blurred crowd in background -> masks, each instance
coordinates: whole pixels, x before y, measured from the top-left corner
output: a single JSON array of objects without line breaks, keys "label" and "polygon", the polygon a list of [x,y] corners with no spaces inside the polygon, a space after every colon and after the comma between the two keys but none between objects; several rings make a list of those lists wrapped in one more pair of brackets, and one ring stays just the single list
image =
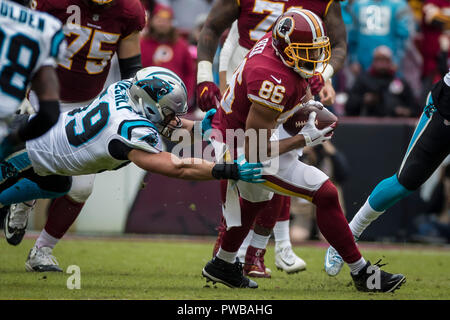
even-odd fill
[{"label": "blurred crowd in background", "polygon": [[[447,72],[450,65],[449,53],[450,43],[450,0],[347,0],[341,2],[342,14],[347,30],[348,55],[345,67],[332,78],[336,94],[336,103],[327,107],[339,116],[366,117],[416,118],[421,115],[427,94],[433,85]],[[148,12],[147,25],[141,37],[142,62],[144,67],[153,65],[165,67],[177,73],[185,81],[189,94],[189,112],[197,111],[195,102],[197,43],[200,31],[215,0],[142,0]],[[435,174],[434,182],[425,203],[424,214],[418,218],[416,238],[421,241],[450,243],[450,167],[448,158]],[[321,147],[305,151],[303,160],[316,165],[329,174],[337,185],[344,182],[349,173],[345,157],[329,142]],[[292,240],[302,240],[320,237],[318,231],[314,229],[312,206],[299,200],[291,207],[297,222],[292,225]],[[224,33],[217,51],[215,62],[215,80],[218,85],[218,57],[227,33]]]}]

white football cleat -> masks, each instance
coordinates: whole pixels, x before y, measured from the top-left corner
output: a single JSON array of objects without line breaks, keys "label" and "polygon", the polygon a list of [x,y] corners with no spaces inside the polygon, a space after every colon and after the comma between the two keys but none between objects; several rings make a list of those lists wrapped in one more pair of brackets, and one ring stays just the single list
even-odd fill
[{"label": "white football cleat", "polygon": [[29,205],[25,203],[20,203],[11,205],[5,218],[4,229],[5,236],[8,243],[12,245],[16,245],[20,244],[25,234],[29,215],[33,209],[35,205]]},{"label": "white football cleat", "polygon": [[327,249],[327,251],[325,257],[324,267],[326,272],[329,276],[335,276],[339,273],[342,268],[344,264],[344,262],[342,258],[336,250],[331,246]]},{"label": "white football cleat", "polygon": [[275,264],[278,270],[282,270],[289,274],[298,272],[306,270],[306,265],[305,261],[296,255],[292,249],[291,245],[282,247],[280,246],[275,246]]},{"label": "white football cleat", "polygon": [[29,272],[62,272],[62,269],[60,268],[56,259],[52,254],[52,249],[49,247],[42,247],[38,249],[35,245],[30,251],[28,258],[25,264],[26,270]]}]

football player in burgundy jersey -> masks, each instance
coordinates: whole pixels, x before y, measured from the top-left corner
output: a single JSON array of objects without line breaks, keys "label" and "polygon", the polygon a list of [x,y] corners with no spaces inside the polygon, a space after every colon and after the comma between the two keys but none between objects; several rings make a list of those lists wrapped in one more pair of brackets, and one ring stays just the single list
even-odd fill
[{"label": "football player in burgundy jersey", "polygon": [[[406,278],[400,274],[391,274],[380,270],[378,263],[373,266],[362,257],[356,245],[340,205],[337,189],[325,174],[317,168],[305,164],[297,160],[297,149],[317,145],[331,138],[332,125],[319,131],[315,125],[316,112],[311,112],[307,123],[297,135],[290,136],[282,132],[280,123],[285,121],[294,113],[307,105],[312,97],[308,87],[307,79],[325,70],[330,58],[330,44],[321,20],[318,16],[309,10],[291,9],[279,17],[275,23],[271,32],[266,35],[253,47],[233,74],[233,78],[221,101],[220,106],[212,122],[213,126],[220,134],[213,134],[210,139],[217,152],[228,149],[228,155],[237,159],[251,159],[257,155],[258,162],[270,159],[267,163],[278,160],[277,170],[265,173],[265,182],[257,185],[238,182],[234,184],[222,184],[223,210],[227,228],[224,232],[222,243],[216,255],[202,270],[202,274],[208,281],[219,282],[231,287],[242,288],[257,288],[257,284],[243,274],[242,265],[237,258],[237,252],[255,219],[257,211],[244,209],[248,205],[265,206],[275,193],[305,198],[316,205],[317,224],[321,232],[327,240],[341,255],[350,268],[352,277],[357,289],[363,291],[391,292],[399,287]],[[226,136],[229,129],[244,130],[248,133],[255,132],[255,140],[250,143],[247,135],[244,141]],[[374,287],[368,280],[374,269],[379,271],[379,282]],[[275,128],[278,138],[271,134]]]},{"label": "football player in burgundy jersey", "polygon": [[[228,37],[233,37],[233,30],[237,30],[238,34],[235,38],[235,44],[228,62],[226,79],[230,79],[232,73],[248,51],[272,26],[277,17],[290,8],[302,8],[310,10],[323,19],[330,38],[332,50],[331,60],[323,74],[317,74],[309,79],[309,84],[314,95],[318,92],[327,100],[334,100],[335,93],[330,80],[331,76],[342,67],[346,56],[346,37],[345,26],[341,16],[341,9],[338,1],[328,0],[298,0],[276,1],[254,0],[223,0],[217,1],[210,13],[201,34],[198,49],[198,78],[197,95],[199,108],[209,109],[215,99],[220,100],[220,92],[212,80],[211,62],[214,55],[218,36],[237,18],[237,28],[232,28]],[[266,268],[264,264],[265,247],[273,229],[275,237],[275,263],[278,268],[290,273],[306,270],[306,263],[293,252],[289,234],[290,197],[279,195],[275,195],[267,206],[261,208],[254,229],[257,236],[253,237],[253,230],[247,236],[240,250],[239,258],[246,261],[245,271],[249,276],[262,277],[270,277],[270,269]],[[215,253],[220,245],[223,227],[223,222],[219,229],[219,235],[214,248]],[[227,40],[222,51],[226,51],[229,39]],[[320,90],[326,81],[327,86]]]},{"label": "football player in burgundy jersey", "polygon": [[[145,25],[145,9],[139,0],[33,0],[33,7],[37,10],[46,12],[58,18],[64,25],[64,31],[68,45],[66,53],[59,62],[57,72],[61,87],[60,95],[62,112],[68,111],[89,105],[102,90],[105,84],[113,55],[117,53],[122,79],[132,78],[141,67],[140,44],[139,33]],[[62,238],[79,214],[92,191],[95,174],[74,177],[71,188],[68,194],[54,200],[49,208],[47,222],[38,240],[44,243],[49,243],[48,247],[52,247]],[[11,206],[11,216],[23,216],[25,222],[35,203],[34,201]],[[51,271],[62,271],[54,259],[42,259],[49,264],[44,268],[36,268],[36,270]],[[47,250],[46,253],[51,254],[51,250]],[[15,242],[20,243],[21,238]],[[27,227],[25,223],[23,230]]]}]

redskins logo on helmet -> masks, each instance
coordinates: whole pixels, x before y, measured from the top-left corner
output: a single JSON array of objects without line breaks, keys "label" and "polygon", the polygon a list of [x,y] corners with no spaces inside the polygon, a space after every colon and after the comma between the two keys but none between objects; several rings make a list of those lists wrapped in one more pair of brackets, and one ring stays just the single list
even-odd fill
[{"label": "redskins logo on helmet", "polygon": [[315,14],[309,10],[301,9],[293,9],[286,12],[278,18],[274,25],[272,32],[272,44],[277,54],[286,66],[292,68],[304,78],[309,78],[316,74],[320,73],[324,70],[328,63],[331,55],[331,50],[329,38],[326,35],[322,20]]}]

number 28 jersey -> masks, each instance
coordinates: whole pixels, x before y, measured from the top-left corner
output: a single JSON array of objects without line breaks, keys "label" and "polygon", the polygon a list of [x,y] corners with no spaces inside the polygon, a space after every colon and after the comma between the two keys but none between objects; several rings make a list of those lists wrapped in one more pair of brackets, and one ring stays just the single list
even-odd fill
[{"label": "number 28 jersey", "polygon": [[44,175],[55,174],[72,176],[96,173],[104,171],[117,169],[129,163],[127,156],[130,149],[139,149],[151,153],[158,153],[162,150],[161,140],[157,130],[153,123],[133,111],[130,105],[126,92],[131,85],[130,81],[124,80],[111,85],[87,107],[75,109],[69,112],[62,113],[56,125],[44,135],[36,139],[27,141],[26,145],[27,153],[37,174]]},{"label": "number 28 jersey", "polygon": [[238,19],[239,43],[243,48],[251,49],[256,42],[264,35],[271,30],[272,26],[278,17],[291,8],[303,8],[312,11],[321,17],[325,17],[329,7],[333,0],[249,0],[236,0],[240,8],[240,13]]},{"label": "number 28 jersey", "polygon": [[11,1],[0,0],[0,118],[6,118],[13,115],[25,97],[27,89],[36,72],[42,67],[47,65],[56,66],[56,59],[64,50],[63,44],[64,36],[61,23],[56,19],[48,14],[36,12]]}]

